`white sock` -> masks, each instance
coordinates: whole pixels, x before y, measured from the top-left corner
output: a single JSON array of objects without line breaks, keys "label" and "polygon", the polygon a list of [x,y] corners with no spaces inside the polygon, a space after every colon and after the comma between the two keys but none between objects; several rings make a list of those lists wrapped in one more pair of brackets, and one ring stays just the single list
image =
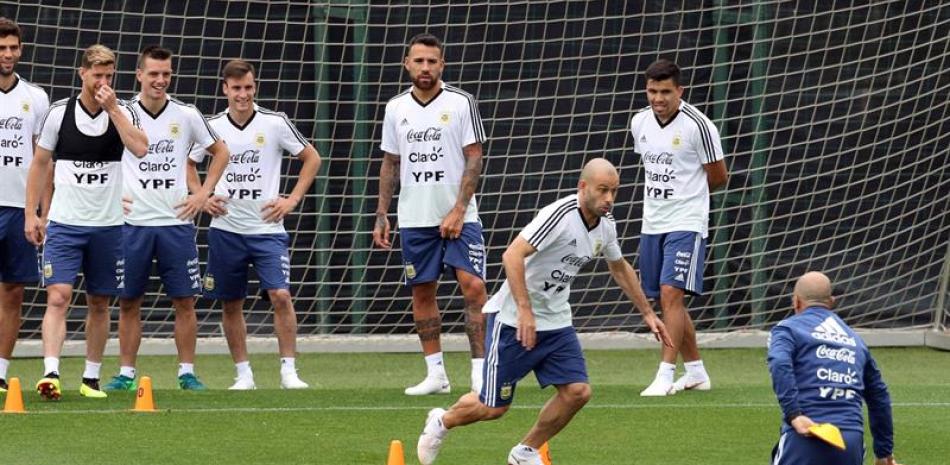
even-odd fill
[{"label": "white sock", "polygon": [[695,360],[697,361],[685,362],[684,364],[686,369],[686,373],[691,376],[697,378],[708,378],[708,375],[704,367],[702,360]]},{"label": "white sock", "polygon": [[177,376],[181,377],[186,374],[194,374],[194,363],[179,363],[178,374]]},{"label": "white sock", "polygon": [[444,426],[442,419],[442,415],[433,421],[427,424],[424,429],[424,432],[428,434],[434,435],[438,438],[443,438],[447,434],[448,430]]},{"label": "white sock", "polygon": [[59,373],[59,357],[44,357],[44,375],[52,373],[58,375]]},{"label": "white sock", "polygon": [[440,377],[444,378],[447,377],[445,370],[443,356],[442,352],[438,352],[424,357],[427,365],[427,377]]},{"label": "white sock", "polygon": [[280,357],[280,370],[281,376],[284,376],[296,374],[295,361],[295,357]]},{"label": "white sock", "polygon": [[87,359],[85,362],[85,369],[82,377],[92,379],[99,379],[100,377],[101,365],[103,364],[100,362],[92,362]]},{"label": "white sock", "polygon": [[6,380],[9,364],[10,366],[10,362],[8,359],[0,358],[0,379]]},{"label": "white sock", "polygon": [[471,361],[471,371],[472,387],[474,392],[480,392],[482,387],[483,379],[484,358],[472,358]]},{"label": "white sock", "polygon": [[672,383],[675,373],[676,365],[665,362],[660,362],[658,371],[655,378],[664,380]]},{"label": "white sock", "polygon": [[120,366],[120,370],[119,372],[120,376],[123,376],[129,378],[134,379],[136,374],[136,369],[132,366]]},{"label": "white sock", "polygon": [[512,449],[512,453],[516,456],[523,459],[529,459],[534,457],[538,455],[538,450],[534,448],[521,443],[519,443]]},{"label": "white sock", "polygon": [[251,369],[250,362],[245,360],[244,362],[240,362],[235,364],[236,369],[238,378],[253,378],[253,373]]}]

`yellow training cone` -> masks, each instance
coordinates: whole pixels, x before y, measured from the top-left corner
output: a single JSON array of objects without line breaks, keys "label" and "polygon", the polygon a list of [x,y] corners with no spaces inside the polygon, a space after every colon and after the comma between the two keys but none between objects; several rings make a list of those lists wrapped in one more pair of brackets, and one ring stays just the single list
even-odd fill
[{"label": "yellow training cone", "polygon": [[400,440],[392,440],[390,446],[388,458],[387,465],[405,465],[404,456],[403,446]]},{"label": "yellow training cone", "polygon": [[539,449],[539,454],[542,460],[545,465],[552,465],[552,462],[550,454],[549,446],[546,441]]},{"label": "yellow training cone", "polygon": [[134,406],[133,411],[138,412],[155,412],[156,411],[153,395],[151,378],[147,376],[143,376],[139,383]]},{"label": "yellow training cone", "polygon": [[846,448],[843,438],[838,427],[830,423],[823,423],[821,424],[817,424],[809,427],[809,431],[816,437],[829,444],[844,451]]},{"label": "yellow training cone", "polygon": [[21,386],[19,378],[13,376],[9,381],[3,412],[4,413],[25,413],[25,411],[22,394]]}]

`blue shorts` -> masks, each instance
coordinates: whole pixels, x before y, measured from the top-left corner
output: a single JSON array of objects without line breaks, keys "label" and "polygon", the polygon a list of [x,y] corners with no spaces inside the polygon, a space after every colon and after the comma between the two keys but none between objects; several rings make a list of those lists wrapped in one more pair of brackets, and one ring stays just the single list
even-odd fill
[{"label": "blue shorts", "polygon": [[43,285],[60,284],[76,285],[76,278],[81,270],[84,275],[87,294],[116,296],[124,286],[124,266],[122,254],[122,226],[78,226],[62,224],[51,221],[47,229],[47,235],[43,250]]},{"label": "blue shorts", "polygon": [[478,399],[488,407],[498,407],[512,404],[517,382],[532,371],[542,388],[552,385],[565,385],[575,383],[588,383],[588,378],[585,360],[574,327],[569,327],[548,331],[537,331],[536,346],[531,350],[526,350],[516,338],[516,328],[505,325],[495,319],[495,314],[488,314],[486,319],[491,324],[486,346],[486,359],[483,371],[484,384]]},{"label": "blue shorts", "polygon": [[204,297],[225,300],[243,299],[247,297],[248,267],[253,264],[263,290],[278,289],[289,289],[290,281],[290,263],[288,251],[289,237],[287,233],[263,234],[239,234],[215,228],[208,228],[208,260],[204,283]]},{"label": "blue shorts", "polygon": [[39,281],[39,272],[36,247],[27,240],[24,231],[24,209],[15,207],[0,206],[0,282],[9,283],[34,283]]},{"label": "blue shorts", "polygon": [[667,285],[681,289],[692,295],[702,295],[704,260],[706,252],[706,241],[699,232],[679,231],[661,234],[642,234],[640,238],[639,259],[638,267],[644,292],[648,298],[655,299],[660,298],[660,285]]},{"label": "blue shorts", "polygon": [[194,296],[201,293],[201,278],[199,268],[197,248],[195,244],[196,230],[195,225],[137,226],[127,224],[123,226],[125,267],[125,287],[119,295],[125,299],[134,299],[144,295],[148,284],[154,257],[167,297],[174,298]]},{"label": "blue shorts", "polygon": [[863,432],[843,430],[841,432],[847,448],[842,451],[814,437],[804,437],[793,431],[789,431],[781,435],[780,439],[772,451],[772,465],[803,465],[824,464],[847,465],[862,465],[865,453],[863,440],[864,436]]},{"label": "blue shorts", "polygon": [[410,286],[439,280],[439,276],[450,269],[459,269],[485,280],[485,250],[481,223],[464,223],[459,239],[445,239],[441,237],[439,227],[400,228],[400,236],[406,284]]}]

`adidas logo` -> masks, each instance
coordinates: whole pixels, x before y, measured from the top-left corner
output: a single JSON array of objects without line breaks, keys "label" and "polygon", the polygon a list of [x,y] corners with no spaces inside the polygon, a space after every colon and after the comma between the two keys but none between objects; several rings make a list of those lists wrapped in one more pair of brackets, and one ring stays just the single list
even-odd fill
[{"label": "adidas logo", "polygon": [[847,331],[840,325],[834,317],[828,317],[819,325],[814,328],[811,334],[813,338],[820,340],[855,347],[856,343],[855,339],[848,335]]},{"label": "adidas logo", "polygon": [[647,140],[645,136],[646,135],[641,135],[640,142],[647,142]]},{"label": "adidas logo", "polygon": [[572,239],[568,244],[569,246],[576,247],[577,245],[577,241],[576,239]]},{"label": "adidas logo", "polygon": [[683,273],[681,273],[674,277],[675,280],[680,281],[685,281],[685,277]]},{"label": "adidas logo", "polygon": [[401,123],[400,125],[403,126],[405,126],[410,124],[407,119],[404,118]]}]

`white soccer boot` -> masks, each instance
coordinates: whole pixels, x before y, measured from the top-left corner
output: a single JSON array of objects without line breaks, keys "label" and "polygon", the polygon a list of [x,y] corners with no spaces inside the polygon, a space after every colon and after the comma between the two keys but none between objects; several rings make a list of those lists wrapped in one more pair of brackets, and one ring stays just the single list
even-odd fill
[{"label": "white soccer boot", "polygon": [[673,384],[675,390],[678,391],[690,390],[707,391],[711,389],[711,379],[707,376],[703,377],[694,375],[687,373],[682,376],[677,380]]},{"label": "white soccer boot", "polygon": [[640,393],[640,396],[647,397],[664,396],[668,396],[676,394],[676,389],[671,381],[663,380],[665,379],[656,378],[649,386]]},{"label": "white soccer boot", "polygon": [[534,450],[533,454],[524,448],[526,446],[514,446],[510,452],[507,461],[508,465],[544,465],[544,463],[539,452]]},{"label": "white soccer boot", "polygon": [[414,386],[405,389],[404,394],[412,396],[417,396],[435,394],[447,394],[451,392],[451,388],[448,378],[444,376],[437,376],[428,376],[418,384]]},{"label": "white soccer boot", "polygon": [[281,376],[281,381],[280,385],[282,389],[305,389],[310,388],[308,384],[300,379],[296,372],[291,373],[283,374]]},{"label": "white soccer boot", "polygon": [[419,460],[422,465],[429,465],[433,463],[438,455],[444,436],[447,432],[441,424],[441,417],[446,411],[441,408],[434,408],[428,412],[427,418],[423,431],[418,440],[417,447],[417,455]]},{"label": "white soccer boot", "polygon": [[253,390],[257,388],[254,382],[253,377],[249,376],[239,377],[235,378],[235,383],[227,389],[231,390]]}]

